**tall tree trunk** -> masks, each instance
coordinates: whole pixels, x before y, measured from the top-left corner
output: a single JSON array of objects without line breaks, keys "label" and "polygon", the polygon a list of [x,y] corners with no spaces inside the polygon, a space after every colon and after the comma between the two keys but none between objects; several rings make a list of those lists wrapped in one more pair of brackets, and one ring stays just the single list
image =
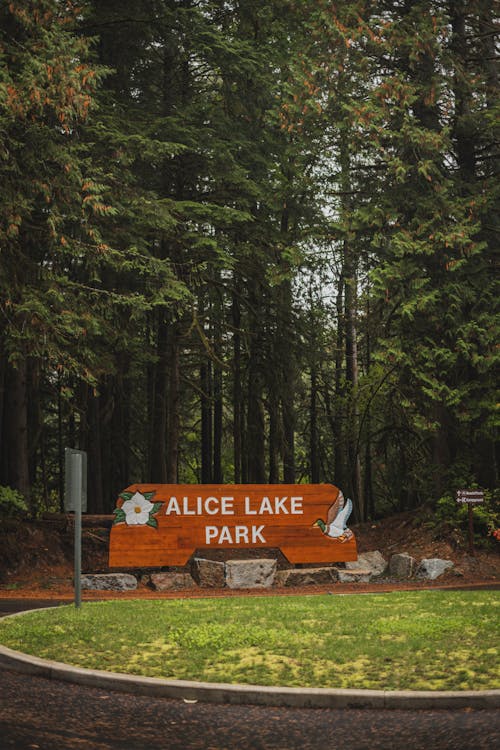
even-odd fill
[{"label": "tall tree trunk", "polygon": [[30,486],[34,485],[37,479],[38,457],[41,441],[41,437],[43,429],[43,421],[42,406],[40,398],[40,379],[41,375],[39,362],[28,361],[27,366],[27,393],[28,415],[29,457],[29,476]]},{"label": "tall tree trunk", "polygon": [[200,370],[201,404],[201,482],[209,485],[212,481],[212,436],[213,432],[212,427],[212,361],[202,353],[204,360],[201,365]]},{"label": "tall tree trunk", "polygon": [[233,345],[233,446],[234,468],[234,482],[238,484],[242,481],[242,435],[243,431],[242,416],[242,394],[241,351],[241,312],[237,295],[239,291],[237,286],[232,299]]},{"label": "tall tree trunk", "polygon": [[357,388],[359,380],[356,320],[357,316],[357,295],[356,290],[357,280],[354,263],[351,254],[352,250],[345,241],[344,246],[345,270],[345,303],[346,325],[346,374],[347,380],[350,385],[351,403],[351,419],[349,427],[349,441],[348,448],[352,491],[354,495],[354,507],[359,521],[364,521],[365,517],[359,447],[359,412]]},{"label": "tall tree trunk", "polygon": [[335,482],[340,488],[344,487],[347,480],[346,463],[346,451],[343,439],[344,407],[344,398],[345,392],[343,368],[345,336],[344,301],[344,278],[341,274],[338,284],[336,300],[337,322],[337,333],[335,351],[335,383],[333,412],[330,418],[332,426],[334,462],[334,470]]},{"label": "tall tree trunk", "polygon": [[247,481],[251,483],[266,483],[265,453],[265,428],[264,389],[265,385],[263,355],[265,348],[264,332],[262,326],[261,316],[259,312],[262,308],[262,287],[258,280],[254,278],[248,281],[249,307],[252,312],[249,335],[249,353],[246,416],[246,428],[245,451],[247,458]]},{"label": "tall tree trunk", "polygon": [[315,360],[313,360],[311,368],[310,408],[310,445],[309,449],[310,457],[310,478],[312,483],[318,483],[320,479],[319,444],[318,417],[318,388],[317,365]]},{"label": "tall tree trunk", "polygon": [[132,396],[130,375],[127,371],[127,366],[124,366],[121,373],[116,378],[117,397],[112,416],[112,433],[114,437],[112,442],[116,451],[115,462],[112,456],[110,462],[115,464],[115,470],[113,474],[113,483],[110,488],[109,495],[109,501],[114,502],[116,496],[122,488],[128,485],[133,478],[130,474],[131,470],[131,414],[132,409],[131,400]]},{"label": "tall tree trunk", "polygon": [[279,296],[278,312],[279,316],[278,325],[278,334],[281,338],[281,359],[280,366],[282,375],[281,394],[281,407],[283,423],[283,479],[286,484],[295,484],[295,393],[297,370],[295,358],[294,333],[292,303],[292,283],[288,279],[281,284]]},{"label": "tall tree trunk", "polygon": [[432,442],[433,460],[433,484],[435,489],[436,497],[442,496],[446,489],[447,485],[447,472],[450,465],[453,452],[453,442],[451,434],[449,414],[446,408],[440,404],[435,404],[433,416],[435,422],[438,426]]},{"label": "tall tree trunk", "polygon": [[[365,520],[361,467],[359,451],[359,412],[357,388],[359,375],[357,337],[357,270],[358,260],[357,255],[350,239],[346,238],[343,244],[343,272],[345,288],[345,332],[346,354],[346,379],[350,386],[351,408],[351,416],[348,433],[348,446],[350,470],[350,475],[354,509],[358,520]],[[352,210],[351,201],[351,167],[347,133],[341,133],[340,152],[341,181],[342,193],[342,214],[345,226],[344,231],[350,226]]]},{"label": "tall tree trunk", "polygon": [[4,461],[5,451],[3,447],[3,429],[5,409],[7,398],[6,382],[7,374],[7,360],[4,347],[3,337],[0,334],[0,416],[0,485],[4,480]]},{"label": "tall tree trunk", "polygon": [[[364,490],[365,512],[365,519],[373,519],[375,515],[375,500],[373,486],[372,461],[371,426],[371,402],[369,402],[366,407],[365,425],[364,429],[366,437],[365,448],[364,475]],[[370,326],[371,317],[370,292],[368,288],[366,295],[366,374],[370,372],[371,366],[372,350]]]},{"label": "tall tree trunk", "polygon": [[308,350],[309,350],[310,385],[309,404],[309,465],[310,481],[317,484],[320,480],[319,431],[318,426],[318,372],[319,368],[318,355],[319,344],[318,329],[319,321],[315,315],[314,306],[313,286],[310,282],[309,291],[309,302],[310,314],[309,329],[310,333]]},{"label": "tall tree trunk", "polygon": [[152,423],[150,437],[149,481],[156,483],[167,483],[167,447],[166,443],[168,406],[167,404],[169,366],[168,339],[168,332],[167,323],[162,315],[157,324],[156,361],[153,374],[153,382]]},{"label": "tall tree trunk", "polygon": [[213,482],[220,484],[223,482],[222,454],[223,432],[223,373],[222,369],[223,353],[221,329],[224,324],[224,313],[222,301],[218,295],[212,309],[212,333],[215,359],[213,381],[214,388],[213,395],[214,419],[213,454]]},{"label": "tall tree trunk", "polygon": [[221,366],[217,364],[214,369],[214,435],[213,442],[214,446],[213,457],[213,481],[219,484],[223,482],[222,453],[223,429],[223,386],[222,371]]},{"label": "tall tree trunk", "polygon": [[114,376],[107,377],[100,390],[100,413],[102,456],[103,494],[104,512],[111,512],[119,492],[132,481],[139,481],[140,477],[130,478],[130,462],[129,458],[130,434],[130,384],[127,375],[127,364],[125,361]]},{"label": "tall tree trunk", "polygon": [[256,359],[257,355],[255,351],[250,352],[248,388],[247,415],[247,437],[248,475],[247,481],[254,483],[265,483],[266,479],[265,464],[265,423],[263,397],[263,380],[261,371]]},{"label": "tall tree trunk", "polygon": [[62,379],[59,372],[57,379],[57,453],[58,477],[59,510],[64,513],[64,486],[65,482],[64,475],[64,467],[65,463],[64,450],[63,423],[63,418]]},{"label": "tall tree trunk", "polygon": [[283,438],[283,474],[284,482],[291,484],[295,483],[295,431],[296,421],[294,400],[295,392],[295,382],[294,363],[292,360],[293,355],[284,366],[284,378],[282,400]]},{"label": "tall tree trunk", "polygon": [[366,421],[367,439],[365,449],[364,474],[364,488],[365,510],[364,516],[365,520],[374,518],[375,514],[375,500],[373,488],[373,482],[372,461],[370,436],[371,424],[371,418],[369,414]]},{"label": "tall tree trunk", "polygon": [[279,423],[279,409],[277,395],[271,390],[268,401],[269,427],[269,483],[274,484],[279,482],[279,469],[280,465],[279,456],[280,434]]},{"label": "tall tree trunk", "polygon": [[[487,108],[495,127],[491,134],[492,145],[489,156],[490,166],[488,172],[491,176],[491,184],[497,184],[499,171],[499,156],[498,143],[500,134],[498,117],[497,113],[499,84],[498,79],[499,70],[497,49],[498,31],[498,6],[495,0],[483,0],[480,5],[479,14],[479,27],[482,43],[482,55],[485,74]],[[500,455],[500,446],[496,433],[487,435],[480,435],[477,441],[475,463],[476,461],[478,480],[481,486],[494,488],[498,487]],[[492,203],[490,210],[483,220],[488,229],[485,235],[488,243],[490,255],[493,259],[500,232],[500,215],[498,211],[498,204]]]},{"label": "tall tree trunk", "polygon": [[453,134],[456,146],[458,164],[463,188],[470,190],[475,179],[476,171],[476,158],[475,154],[476,142],[476,135],[470,124],[471,100],[471,92],[466,72],[468,49],[466,26],[467,3],[463,0],[453,0],[449,5],[452,30],[452,38],[451,45],[455,60],[460,63],[455,71],[453,79],[453,86],[455,101],[454,111]]},{"label": "tall tree trunk", "polygon": [[[241,412],[242,427],[241,434],[241,482],[245,484],[249,482],[249,456],[248,447],[249,443],[248,428],[248,401],[246,398],[245,403],[242,403]],[[247,392],[248,388],[245,388],[245,392]]]},{"label": "tall tree trunk", "polygon": [[104,513],[103,484],[101,428],[100,397],[94,391],[92,387],[84,384],[82,387],[84,392],[84,408],[82,409],[83,419],[80,426],[80,436],[79,445],[87,454],[87,509],[89,513],[100,514]]},{"label": "tall tree trunk", "polygon": [[173,324],[170,328],[169,344],[168,349],[170,372],[168,384],[169,406],[167,414],[167,436],[166,479],[167,483],[177,483],[178,479],[179,450],[180,434],[180,405],[181,401],[180,386],[180,328],[179,324]]},{"label": "tall tree trunk", "polygon": [[[479,28],[481,36],[481,40],[483,63],[486,74],[486,98],[488,109],[493,112],[498,103],[498,58],[496,46],[498,35],[498,6],[495,0],[482,0],[479,9]],[[495,160],[498,163],[498,153]]]},{"label": "tall tree trunk", "polygon": [[[283,428],[283,477],[285,483],[293,484],[295,480],[295,432],[296,426],[295,403],[295,396],[297,373],[295,335],[292,304],[293,299],[291,279],[287,277],[281,284],[279,292],[278,312],[279,316],[278,325],[278,334],[281,338],[281,349],[283,353],[280,364],[282,375],[282,395],[281,399]],[[282,210],[280,231],[286,244],[288,238],[290,218],[288,206],[286,202]],[[282,258],[281,262],[287,275],[291,274],[288,262],[284,263]],[[287,179],[291,182],[291,174],[287,174]],[[286,349],[282,348],[285,343]]]},{"label": "tall tree trunk", "polygon": [[6,363],[4,417],[3,421],[2,438],[3,470],[2,483],[19,491],[25,498],[31,510],[35,511],[31,504],[29,460],[28,423],[28,398],[27,365],[25,358],[19,360],[15,368],[10,363]]}]

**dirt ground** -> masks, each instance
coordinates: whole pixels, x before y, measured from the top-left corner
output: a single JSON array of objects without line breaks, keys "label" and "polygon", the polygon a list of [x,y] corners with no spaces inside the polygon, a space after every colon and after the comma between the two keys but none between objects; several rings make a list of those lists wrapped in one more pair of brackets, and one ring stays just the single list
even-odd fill
[{"label": "dirt ground", "polygon": [[[248,593],[259,595],[266,593],[280,594],[365,591],[382,591],[398,589],[441,587],[463,587],[500,584],[500,542],[488,549],[476,547],[472,556],[469,552],[467,539],[453,531],[433,528],[421,512],[407,512],[379,521],[351,526],[357,538],[358,553],[378,549],[388,562],[393,553],[406,552],[418,560],[437,557],[451,560],[455,566],[435,581],[399,581],[385,577],[367,584],[358,583],[290,588],[255,589]],[[0,526],[0,598],[72,599],[74,595],[73,582],[74,528],[70,517],[59,516],[33,522],[4,521]],[[82,572],[108,572],[109,520],[96,521],[89,527],[84,525],[82,540]],[[242,594],[236,590],[197,588],[181,591],[159,593],[140,582],[138,589],[130,592],[83,592],[83,600],[110,598],[164,598],[184,596],[225,596]],[[212,553],[212,559],[225,559],[276,556],[276,551],[233,551]],[[278,553],[278,567],[289,567],[286,560]],[[145,570],[130,570],[140,578]]]}]

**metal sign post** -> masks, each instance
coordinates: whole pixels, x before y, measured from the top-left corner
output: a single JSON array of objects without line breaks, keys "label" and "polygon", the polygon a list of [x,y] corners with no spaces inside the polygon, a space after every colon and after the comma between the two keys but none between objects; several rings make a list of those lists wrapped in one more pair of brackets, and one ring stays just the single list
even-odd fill
[{"label": "metal sign post", "polygon": [[466,503],[468,507],[468,531],[469,551],[472,556],[475,554],[473,540],[474,535],[473,528],[473,519],[472,506],[475,504],[479,504],[484,502],[484,494],[483,490],[457,490],[456,501],[459,503]]},{"label": "metal sign post", "polygon": [[81,546],[82,524],[82,510],[86,510],[86,452],[65,448],[65,466],[66,470],[65,483],[66,488],[65,499],[65,510],[74,512],[74,577],[75,605],[78,609],[81,605]]},{"label": "metal sign post", "polygon": [[81,540],[82,518],[81,495],[82,471],[82,461],[81,456],[74,453],[71,457],[72,468],[71,477],[71,493],[73,498],[75,510],[75,549],[74,572],[75,605],[78,609],[81,605]]}]

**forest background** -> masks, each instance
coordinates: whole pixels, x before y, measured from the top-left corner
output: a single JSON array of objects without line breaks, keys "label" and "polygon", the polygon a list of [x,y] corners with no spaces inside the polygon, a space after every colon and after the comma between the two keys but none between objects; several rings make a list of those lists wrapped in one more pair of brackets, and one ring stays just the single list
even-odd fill
[{"label": "forest background", "polygon": [[88,512],[111,513],[118,493],[131,482],[190,483],[333,482],[353,498],[356,521],[421,506],[453,503],[456,488],[482,487],[492,503],[498,479],[496,393],[499,294],[494,262],[498,230],[498,77],[495,0],[351,0],[211,0],[16,0],[0,3],[0,492],[1,508],[24,502],[33,515],[63,507],[65,446],[88,451]]}]

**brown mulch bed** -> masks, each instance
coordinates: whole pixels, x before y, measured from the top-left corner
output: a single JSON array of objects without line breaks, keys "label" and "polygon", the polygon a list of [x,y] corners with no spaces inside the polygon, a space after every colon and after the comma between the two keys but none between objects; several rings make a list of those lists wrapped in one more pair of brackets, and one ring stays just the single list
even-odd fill
[{"label": "brown mulch bed", "polygon": [[[330,584],[249,589],[211,588],[200,587],[162,591],[153,590],[140,582],[137,589],[126,591],[82,591],[82,601],[89,601],[119,599],[163,599],[250,596],[282,596],[328,594],[383,593],[395,591],[442,589],[462,589],[500,588],[500,577],[496,575],[462,575],[453,569],[434,581],[412,579],[407,581],[385,578],[367,583],[344,583],[334,582]],[[15,581],[0,586],[0,599],[55,599],[63,601],[73,601],[74,593],[72,576],[56,577],[35,576],[30,580]],[[59,572],[63,574],[69,572],[63,567]],[[479,563],[477,567],[485,567]]]}]

